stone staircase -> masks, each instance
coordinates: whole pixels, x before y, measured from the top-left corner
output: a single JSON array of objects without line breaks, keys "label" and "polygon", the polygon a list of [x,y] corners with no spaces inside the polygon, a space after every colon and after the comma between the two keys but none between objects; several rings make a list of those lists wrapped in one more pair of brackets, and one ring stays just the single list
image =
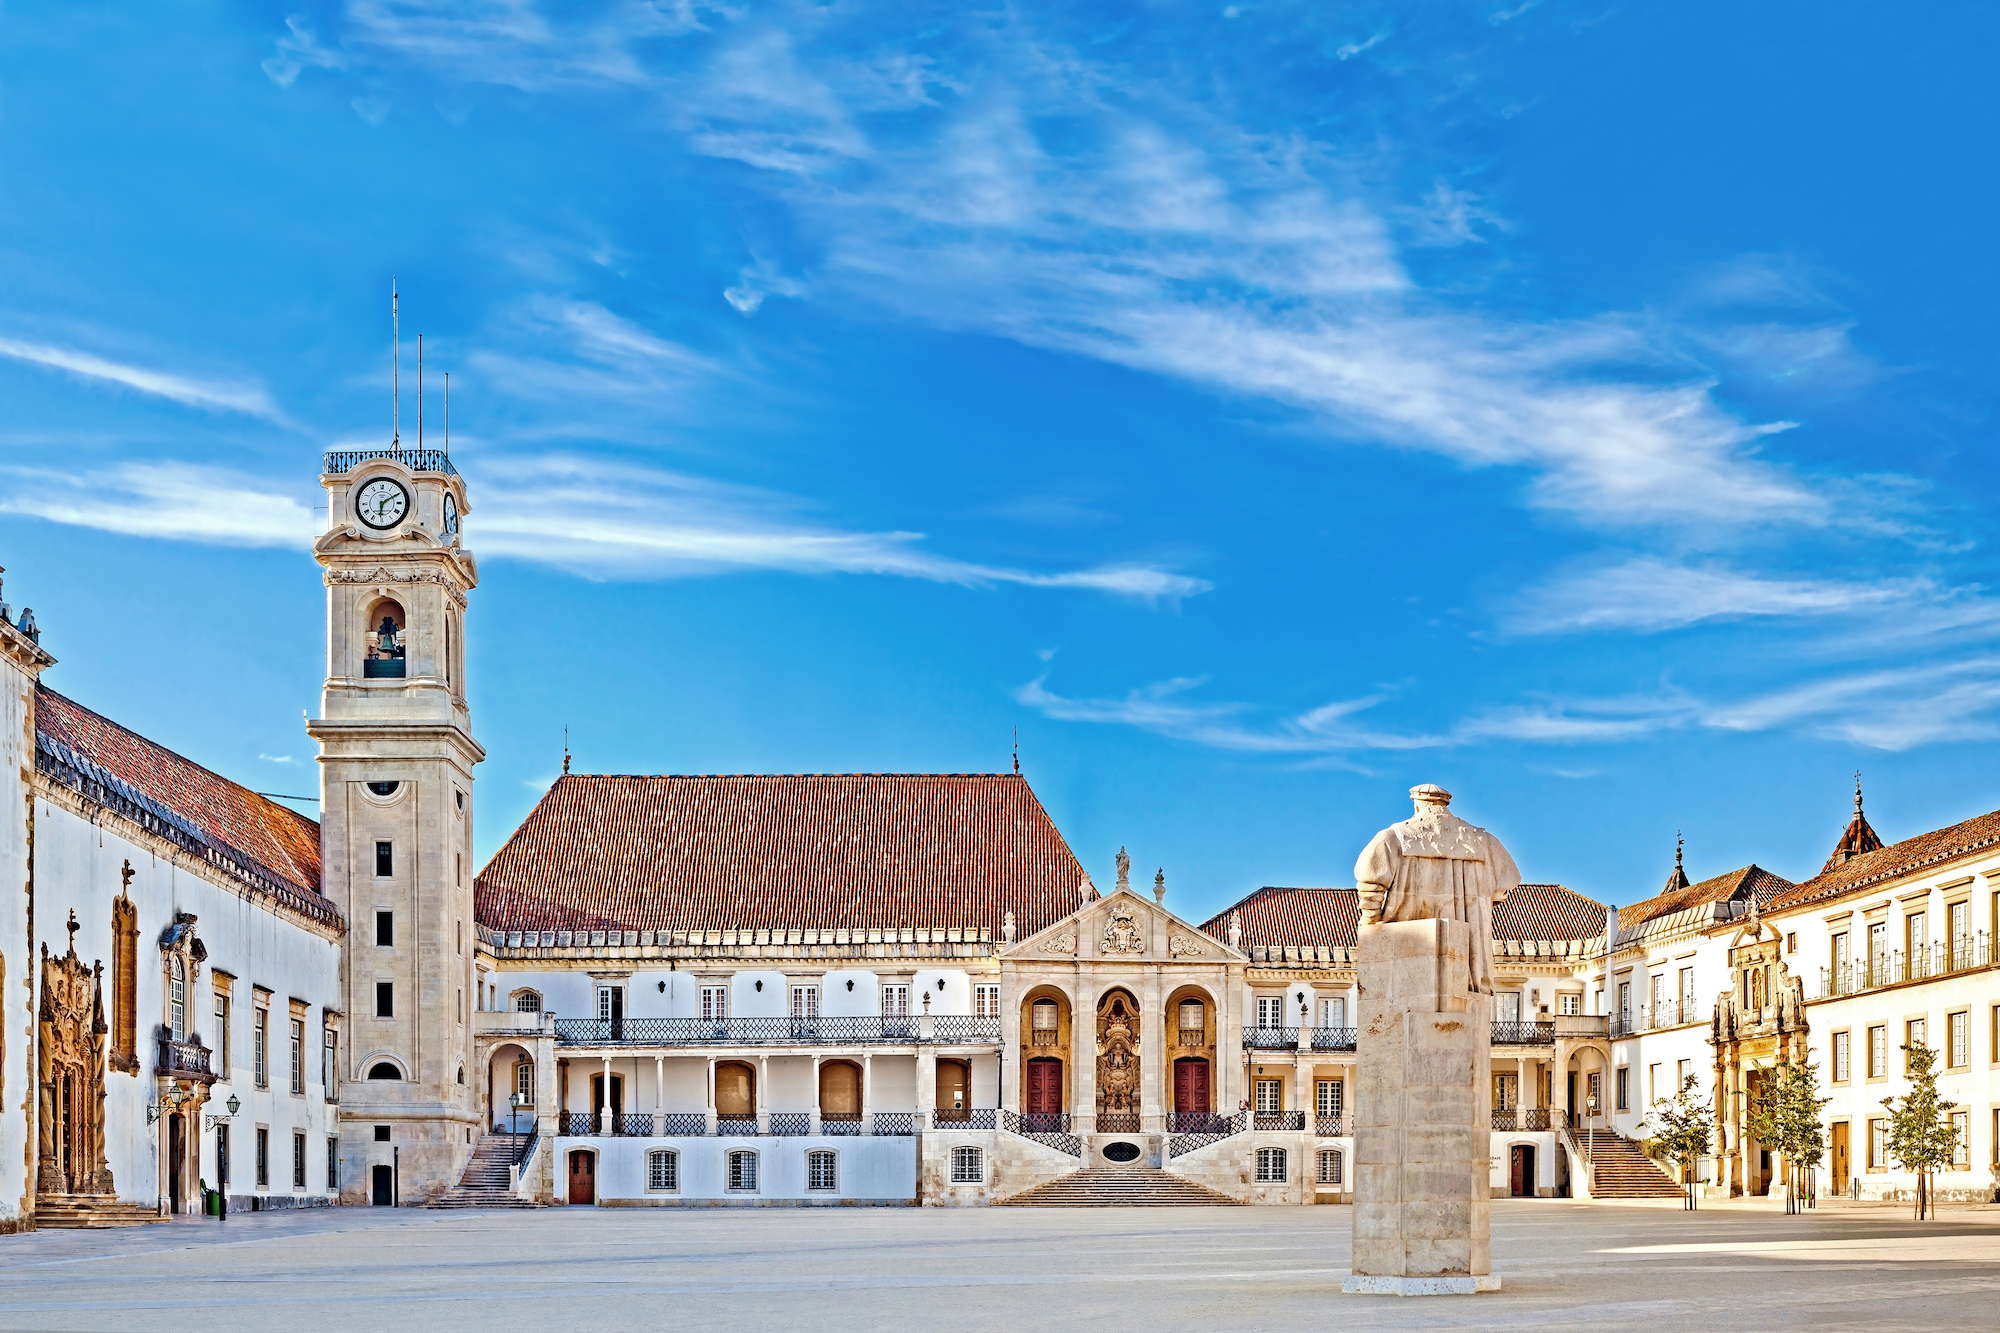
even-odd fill
[{"label": "stone staircase", "polygon": [[1646,1155],[1636,1141],[1607,1130],[1577,1129],[1570,1133],[1579,1152],[1587,1152],[1592,1166],[1591,1196],[1602,1199],[1651,1198],[1682,1198],[1685,1193],[1684,1187],[1675,1183],[1657,1163]]},{"label": "stone staircase", "polygon": [[534,1208],[542,1205],[516,1196],[509,1187],[509,1169],[518,1153],[532,1136],[527,1134],[487,1133],[480,1139],[460,1181],[424,1205],[436,1209],[496,1208]]},{"label": "stone staircase", "polygon": [[1083,1207],[1189,1205],[1201,1206],[1237,1205],[1239,1201],[1227,1195],[1161,1169],[1145,1167],[1084,1168],[996,1202],[1002,1206],[1078,1206]]},{"label": "stone staircase", "polygon": [[134,1226],[170,1221],[159,1213],[157,1206],[121,1202],[110,1196],[92,1195],[44,1195],[37,1197],[35,1209],[36,1229],[99,1229]]}]

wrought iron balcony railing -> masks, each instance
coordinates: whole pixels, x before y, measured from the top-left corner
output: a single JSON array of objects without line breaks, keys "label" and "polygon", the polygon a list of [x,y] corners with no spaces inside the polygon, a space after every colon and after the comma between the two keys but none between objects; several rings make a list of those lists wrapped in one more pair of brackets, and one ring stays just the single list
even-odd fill
[{"label": "wrought iron balcony railing", "polygon": [[703,1113],[661,1113],[660,1118],[660,1133],[664,1136],[685,1136],[690,1137],[707,1136],[707,1116]]},{"label": "wrought iron balcony railing", "polygon": [[1833,998],[1897,984],[1930,979],[1993,966],[1997,961],[1993,939],[1985,932],[1963,935],[1948,943],[1939,943],[1909,951],[1889,951],[1820,970],[1820,995],[1816,998]]},{"label": "wrought iron balcony railing", "polygon": [[1496,1022],[1491,1025],[1491,1042],[1495,1045],[1553,1045],[1555,1024],[1551,1021],[1537,1022]]},{"label": "wrought iron balcony railing", "polygon": [[878,1113],[874,1114],[873,1133],[878,1136],[912,1136],[915,1132],[915,1115],[907,1113]]},{"label": "wrought iron balcony railing", "polygon": [[1349,1133],[1350,1129],[1344,1117],[1338,1115],[1330,1116],[1321,1115],[1316,1117],[1315,1132],[1318,1137],[1340,1137]]},{"label": "wrought iron balcony railing", "polygon": [[1260,1131],[1303,1131],[1305,1127],[1305,1113],[1298,1111],[1274,1113],[1255,1113],[1253,1128]]},{"label": "wrought iron balcony railing", "polygon": [[997,1110],[992,1108],[935,1108],[931,1116],[932,1127],[939,1129],[971,1129],[990,1130],[996,1127]]},{"label": "wrought iron balcony railing", "polygon": [[[919,1020],[897,1017],[823,1017],[815,1018],[747,1018],[712,1020],[688,1018],[554,1019],[554,1028],[558,1045],[801,1045],[911,1043],[923,1037]],[[929,1020],[932,1041],[960,1044],[998,1042],[1000,1019],[943,1014]]]},{"label": "wrought iron balcony railing", "polygon": [[1351,1051],[1356,1049],[1357,1034],[1355,1027],[1319,1027],[1313,1029],[1311,1041],[1313,1050]]},{"label": "wrought iron balcony railing", "polygon": [[753,1114],[719,1114],[716,1118],[716,1127],[717,1135],[723,1137],[755,1137],[758,1132],[757,1117]]},{"label": "wrought iron balcony railing", "polygon": [[323,457],[323,475],[340,475],[354,470],[366,461],[387,460],[401,465],[413,472],[437,472],[449,475],[458,475],[447,454],[443,450],[423,449],[387,449],[383,450],[351,450],[326,452]]},{"label": "wrought iron balcony railing", "polygon": [[1074,1157],[1082,1158],[1082,1140],[1071,1132],[1071,1121],[1069,1115],[1052,1113],[1022,1114],[1002,1109],[996,1119],[1000,1128]]},{"label": "wrought iron balcony railing", "polygon": [[1240,1112],[1231,1116],[1205,1116],[1185,1129],[1170,1133],[1168,1140],[1167,1154],[1169,1158],[1179,1157],[1242,1132],[1250,1119],[1248,1113]]},{"label": "wrought iron balcony railing", "polygon": [[810,1113],[784,1113],[774,1112],[769,1114],[769,1133],[774,1136],[804,1136],[810,1134],[811,1118]]},{"label": "wrought iron balcony railing", "polygon": [[1140,1116],[1135,1113],[1106,1113],[1097,1115],[1095,1122],[1097,1133],[1136,1134],[1140,1132]]},{"label": "wrought iron balcony railing", "polygon": [[1243,1043],[1246,1049],[1296,1049],[1298,1041],[1298,1028],[1248,1026],[1243,1029]]}]

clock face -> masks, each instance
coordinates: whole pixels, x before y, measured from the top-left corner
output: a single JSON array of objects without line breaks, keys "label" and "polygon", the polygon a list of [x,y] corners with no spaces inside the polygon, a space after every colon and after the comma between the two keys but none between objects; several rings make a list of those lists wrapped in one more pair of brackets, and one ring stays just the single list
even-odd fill
[{"label": "clock face", "polygon": [[356,495],[356,512],[363,522],[374,528],[381,529],[392,527],[403,519],[409,508],[409,494],[402,485],[388,478],[377,478],[364,485]]},{"label": "clock face", "polygon": [[443,506],[444,520],[444,531],[446,535],[455,534],[458,530],[458,513],[455,499],[448,491],[444,498]]}]

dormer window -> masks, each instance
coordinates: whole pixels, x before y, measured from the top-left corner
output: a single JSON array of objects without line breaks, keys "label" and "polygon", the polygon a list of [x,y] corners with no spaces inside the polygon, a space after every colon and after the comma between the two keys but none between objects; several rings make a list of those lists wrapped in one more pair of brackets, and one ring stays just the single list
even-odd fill
[{"label": "dormer window", "polygon": [[369,612],[363,678],[403,678],[406,674],[405,647],[405,613],[399,603],[385,599],[374,606]]}]

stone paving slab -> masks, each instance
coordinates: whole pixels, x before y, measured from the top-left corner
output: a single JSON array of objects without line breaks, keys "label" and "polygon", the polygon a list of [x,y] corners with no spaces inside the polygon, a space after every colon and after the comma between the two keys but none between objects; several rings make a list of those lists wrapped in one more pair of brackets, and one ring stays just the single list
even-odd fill
[{"label": "stone paving slab", "polygon": [[1494,1201],[1493,1265],[1506,1287],[1494,1295],[1424,1298],[1341,1295],[1352,1235],[1350,1207],[890,1210],[553,1210],[531,1213],[348,1209],[183,1220],[137,1231],[0,1236],[0,1330],[223,1330],[420,1328],[425,1333],[516,1327],[546,1333],[650,1327],[810,1327],[813,1333],[912,1328],[1023,1333],[1043,1328],[1299,1330],[1329,1327],[1543,1329],[1993,1328],[2000,1291],[2000,1208],[1948,1210],[1938,1222],[1916,1223],[1900,1208],[1845,1208],[1794,1218],[1763,1208],[1677,1209],[1568,1202]]}]

